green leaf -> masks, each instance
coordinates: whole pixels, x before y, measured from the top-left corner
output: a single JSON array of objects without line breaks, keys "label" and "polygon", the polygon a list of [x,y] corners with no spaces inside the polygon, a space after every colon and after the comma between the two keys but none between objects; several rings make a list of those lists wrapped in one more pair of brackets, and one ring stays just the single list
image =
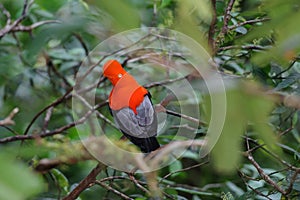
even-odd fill
[{"label": "green leaf", "polygon": [[[206,38],[199,36],[199,28],[198,24],[204,22],[202,21],[209,23],[211,19],[212,15],[211,14],[211,5],[209,1],[203,1],[188,0],[184,1],[178,1],[177,14],[178,15],[175,15],[174,23],[172,28],[181,32],[187,35],[197,41],[204,48],[208,50],[207,42]],[[197,19],[201,19],[201,21],[199,20]]]},{"label": "green leaf", "polygon": [[233,171],[237,165],[240,160],[241,156],[239,152],[241,148],[241,136],[245,128],[247,120],[243,112],[244,107],[243,102],[244,104],[243,94],[238,90],[229,90],[226,92],[227,100],[227,109],[225,123],[221,134],[212,152],[212,158],[214,162],[214,166],[216,167],[218,171],[226,173]]},{"label": "green leaf", "polygon": [[242,26],[240,26],[236,28],[235,31],[244,35],[248,33],[246,32],[248,32],[246,28]]},{"label": "green leaf", "polygon": [[[172,162],[169,166],[169,172],[172,173],[176,172],[182,169],[182,163],[178,160],[176,160]],[[179,174],[180,173],[174,173],[176,174],[172,174],[172,176],[175,176]]]},{"label": "green leaf", "polygon": [[73,68],[78,65],[78,62],[76,61],[72,61],[68,62],[63,62],[60,67],[60,71],[63,72],[65,72]]},{"label": "green leaf", "polygon": [[197,190],[189,189],[181,187],[174,187],[174,189],[176,189],[178,191],[185,192],[191,194],[201,195],[206,196],[215,196],[215,194],[210,192],[204,192]]},{"label": "green leaf", "polygon": [[235,199],[233,195],[229,192],[228,191],[225,195],[225,193],[221,196],[222,200],[234,200]]},{"label": "green leaf", "polygon": [[269,50],[265,53],[256,54],[251,58],[253,62],[263,66],[270,61],[274,60],[287,64],[292,58],[295,54],[296,56],[299,51],[299,44],[300,38],[299,33],[300,29],[297,24],[297,20],[289,20],[292,19],[300,19],[300,13],[293,7],[299,6],[297,1],[288,1],[283,4],[281,0],[266,0],[261,8],[262,11],[268,13],[268,15],[272,20],[264,22],[263,26],[255,27],[255,29],[250,32],[243,37],[237,40],[239,44],[244,44],[259,38],[272,37],[276,34],[276,45]]},{"label": "green leaf", "polygon": [[145,197],[139,197],[135,198],[135,200],[147,200],[147,198]]},{"label": "green leaf", "polygon": [[[257,132],[259,137],[263,140],[266,145],[274,150],[278,150],[276,146],[277,141],[274,133],[269,124],[269,116],[271,112],[274,107],[274,103],[272,99],[268,98],[265,96],[249,92],[247,92],[245,98],[246,103],[247,101],[247,105],[245,105],[245,113],[248,117],[248,120],[253,123],[253,127],[256,132]],[[255,91],[255,90],[259,91],[259,87],[253,84],[252,85],[248,84],[246,87],[246,90]]]},{"label": "green leaf", "polygon": [[292,121],[292,125],[295,126],[297,124],[298,120],[298,112],[294,112],[296,113],[293,115]]},{"label": "green leaf", "polygon": [[277,90],[281,90],[290,86],[296,82],[299,78],[299,75],[297,74],[291,74],[291,75],[287,77],[281,82],[277,85],[275,89]]},{"label": "green leaf", "polygon": [[193,159],[198,161],[199,159],[199,154],[195,152],[188,150],[184,151],[184,152],[181,156],[181,157],[186,158]]},{"label": "green leaf", "polygon": [[164,191],[168,194],[172,195],[176,195],[179,193],[173,188],[165,188]]},{"label": "green leaf", "polygon": [[172,0],[162,0],[161,3],[160,8],[163,8],[169,6],[171,4]]},{"label": "green leaf", "polygon": [[226,185],[230,190],[236,194],[236,196],[240,196],[245,193],[244,192],[240,187],[237,186],[237,185],[230,181],[228,181],[227,180]]},{"label": "green leaf", "polygon": [[56,11],[63,5],[68,1],[66,0],[53,0],[49,1],[39,0],[34,1],[43,8],[50,11],[54,12]]},{"label": "green leaf", "polygon": [[298,130],[294,129],[291,131],[291,132],[296,142],[297,141],[299,144],[300,142],[300,135]]},{"label": "green leaf", "polygon": [[42,179],[31,171],[28,167],[22,163],[13,160],[7,155],[0,154],[0,164],[1,162],[0,169],[0,199],[4,199],[23,200],[33,196],[37,194],[42,191],[43,187]]},{"label": "green leaf", "polygon": [[293,185],[293,189],[300,192],[300,176],[298,173],[296,180]]},{"label": "green leaf", "polygon": [[122,0],[106,1],[108,0],[102,0],[94,2],[98,5],[98,6],[112,16],[113,20],[113,24],[116,29],[118,29],[118,31],[122,31],[134,28],[138,28],[140,25],[140,20],[139,15],[137,10],[133,8],[130,4]]},{"label": "green leaf", "polygon": [[240,153],[241,149],[241,140],[248,122],[250,122],[256,132],[258,137],[262,139],[268,147],[272,148],[272,150],[279,150],[276,146],[277,141],[269,124],[269,115],[274,106],[273,101],[265,96],[260,92],[261,89],[256,84],[250,83],[236,82],[236,87],[226,91],[226,110],[226,116],[224,125],[221,133],[218,139],[216,132],[214,136],[208,134],[208,145],[210,145],[214,142],[212,140],[217,141],[212,151],[212,157],[214,165],[219,172],[229,172],[233,171],[239,162],[241,157]]},{"label": "green leaf", "polygon": [[293,153],[294,153],[294,155],[298,158],[296,159],[300,159],[300,153],[296,150],[291,147],[288,146],[283,144],[278,144],[280,147],[284,149]]},{"label": "green leaf", "polygon": [[65,193],[66,192],[70,191],[68,190],[69,188],[69,182],[68,180],[63,173],[56,169],[52,169],[51,172],[55,178],[58,183],[59,186],[64,189]]},{"label": "green leaf", "polygon": [[56,59],[67,60],[67,61],[70,60],[76,60],[79,58],[74,55],[70,54],[70,52],[68,52],[64,49],[56,49],[54,50],[49,51],[49,56]]}]

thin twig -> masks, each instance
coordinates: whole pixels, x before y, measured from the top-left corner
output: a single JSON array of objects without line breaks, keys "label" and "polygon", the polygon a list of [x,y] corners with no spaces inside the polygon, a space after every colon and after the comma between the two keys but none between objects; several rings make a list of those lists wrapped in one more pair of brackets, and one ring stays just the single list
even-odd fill
[{"label": "thin twig", "polygon": [[30,129],[33,124],[42,113],[43,113],[51,107],[54,107],[58,105],[64,101],[65,101],[67,96],[73,91],[73,88],[70,88],[64,95],[56,100],[55,101],[44,108],[35,115],[29,124],[26,128],[24,132],[24,135],[27,135]]},{"label": "thin twig", "polygon": [[151,23],[151,27],[156,27],[157,25],[157,2],[159,1],[155,0],[154,0],[153,5],[153,14]]},{"label": "thin twig", "polygon": [[[265,181],[269,184],[273,186],[276,190],[284,195],[286,195],[286,194],[285,190],[281,188],[278,184],[269,177],[260,166],[255,160],[252,155],[250,151],[248,151],[247,156],[248,159],[256,169],[261,177]],[[250,149],[249,144],[249,142],[247,138],[246,140],[247,146],[247,150],[249,150]]]},{"label": "thin twig", "polygon": [[164,107],[166,107],[170,102],[175,100],[176,98],[176,96],[172,93],[170,93],[162,100],[161,101],[159,104]]},{"label": "thin twig", "polygon": [[23,62],[24,66],[30,66],[32,65],[28,63],[24,57],[23,53],[22,55],[23,50],[22,45],[20,41],[15,32],[13,32],[12,35],[16,42],[16,45],[19,51],[17,52],[19,53],[17,53],[21,61]]},{"label": "thin twig", "polygon": [[[24,3],[22,13],[20,17],[13,22],[11,24],[10,18],[8,19],[7,20],[8,23],[0,30],[0,39],[5,35],[8,33],[9,33],[25,19],[28,13],[27,13],[29,8],[33,2],[33,0],[25,0]],[[5,14],[7,17],[11,15],[9,13],[8,15],[8,10],[6,14]],[[3,8],[2,9],[3,11]]]},{"label": "thin twig", "polygon": [[117,190],[106,184],[100,181],[96,180],[95,179],[94,183],[101,186],[106,189],[114,193],[119,196],[123,199],[128,200],[133,200],[135,199],[131,198],[118,190]]},{"label": "thin twig", "polygon": [[290,132],[294,129],[294,128],[293,124],[292,126],[283,131],[278,134],[279,137],[281,137],[286,134]]},{"label": "thin twig", "polygon": [[89,51],[87,46],[80,34],[76,33],[74,33],[74,35],[78,40],[83,48],[85,52],[85,54],[88,58],[89,60]]},{"label": "thin twig", "polygon": [[11,22],[11,14],[7,11],[9,10],[6,10],[4,6],[2,5],[4,4],[0,4],[0,8],[5,16],[6,16],[7,19],[6,24],[10,24]]},{"label": "thin twig", "polygon": [[[182,188],[186,189],[200,192],[204,194],[205,193],[210,196],[219,197],[218,199],[220,199],[220,194],[218,193],[210,192],[206,192],[207,189],[209,189],[204,187],[202,188],[201,188],[189,185],[176,183],[177,182],[172,182],[168,180],[164,180],[161,182],[165,183],[166,182],[168,188],[174,188],[176,190],[178,188]],[[222,187],[222,184],[208,184],[210,185],[209,188],[219,188]]]},{"label": "thin twig", "polygon": [[150,191],[148,190],[140,184],[140,182],[136,179],[132,173],[128,173],[128,175],[131,181],[139,188],[147,194],[150,195]]},{"label": "thin twig", "polygon": [[[246,178],[248,179],[247,175],[246,177],[245,174],[240,171],[238,172],[240,173],[238,173],[245,185],[251,189],[251,190],[257,194],[266,198],[269,200],[273,200],[261,192],[257,190],[250,185],[249,185],[245,179]],[[251,178],[250,180],[252,180]]]},{"label": "thin twig", "polygon": [[0,126],[15,125],[15,122],[13,120],[14,116],[19,112],[19,108],[15,107],[17,108],[14,108],[6,118],[2,120],[0,120]]},{"label": "thin twig", "polygon": [[236,28],[242,26],[249,24],[252,24],[262,22],[272,20],[269,18],[263,18],[259,19],[254,19],[242,22],[228,27],[228,31]]},{"label": "thin twig", "polygon": [[92,186],[95,182],[97,176],[105,167],[104,165],[99,163],[76,187],[65,197],[64,196],[63,200],[73,200],[77,198],[84,190]]},{"label": "thin twig", "polygon": [[177,113],[177,112],[166,109],[166,113],[170,115],[176,116],[190,121],[195,123],[199,125],[206,125],[207,123],[200,120],[187,115],[181,113]]},{"label": "thin twig", "polygon": [[28,14],[29,7],[31,6],[34,1],[33,0],[27,1],[29,0],[25,0],[24,3],[22,13],[20,17],[13,22],[11,20],[11,16],[9,12],[4,8],[2,4],[0,4],[0,7],[7,19],[6,24],[0,31],[0,39],[9,33],[22,32],[30,32],[35,29],[43,25],[51,23],[60,23],[60,21],[56,20],[50,20],[40,21],[35,23],[28,26],[21,25],[21,22],[25,19]]},{"label": "thin twig", "polygon": [[79,76],[78,78],[77,76],[77,82],[79,82],[79,83],[85,79],[88,75],[89,74],[93,71],[93,69],[99,65],[105,58],[109,56],[114,55],[123,51],[124,50],[128,49],[136,45],[147,38],[148,36],[149,38],[149,34],[146,35],[139,39],[135,42],[125,47],[119,49],[115,51],[108,54],[107,54],[100,59],[86,70],[84,74]]},{"label": "thin twig", "polygon": [[54,64],[47,53],[45,52],[44,51],[43,55],[45,59],[47,67],[54,72],[54,73],[57,77],[61,78],[65,85],[71,88],[72,88],[72,86],[66,78],[58,71],[54,65]]},{"label": "thin twig", "polygon": [[195,132],[199,129],[190,126],[189,124],[185,124],[181,125],[176,125],[170,126],[170,129],[178,129],[183,128],[189,131],[191,131]]},{"label": "thin twig", "polygon": [[267,50],[271,48],[271,46],[267,46],[253,45],[243,45],[241,46],[237,45],[233,45],[231,46],[227,46],[218,48],[218,51],[222,51],[234,49],[238,49],[253,50]]},{"label": "thin twig", "polygon": [[190,170],[191,169],[196,168],[198,167],[206,164],[210,162],[209,161],[205,161],[205,162],[200,163],[184,168],[183,168],[179,170],[174,171],[169,173],[163,177],[162,178],[159,182],[160,182],[165,179],[166,179],[174,174]]},{"label": "thin twig", "polygon": [[209,47],[210,47],[212,51],[212,55],[216,54],[215,53],[215,42],[214,38],[216,25],[217,21],[216,6],[216,0],[211,0],[212,8],[212,19],[210,23],[210,26],[208,34],[208,41]]},{"label": "thin twig", "polygon": [[144,85],[144,87],[148,89],[154,87],[163,85],[173,83],[184,79],[187,77],[177,77],[179,78],[165,80],[156,82],[154,82]]},{"label": "thin twig", "polygon": [[55,20],[47,20],[43,21],[40,21],[28,26],[19,25],[13,28],[10,32],[30,32],[35,29],[41,26],[46,24],[57,23],[61,23],[61,21]]},{"label": "thin twig", "polygon": [[[97,114],[96,108],[97,109],[107,104],[105,102],[96,105],[83,116],[79,119],[78,120],[66,125],[51,131],[42,131],[42,133],[40,134],[29,135],[25,134],[23,135],[19,135],[3,138],[0,139],[0,143],[5,143],[17,141],[23,141],[32,139],[41,138],[52,136],[58,134],[60,134],[69,129],[77,125],[84,123],[92,113],[96,111]],[[50,105],[52,105],[53,106],[48,106],[41,111],[35,116],[39,116],[50,107],[54,106],[54,103],[58,103],[58,101],[56,101]],[[29,130],[31,126],[38,117],[35,117],[27,128]],[[111,126],[115,127],[114,125]]]},{"label": "thin twig", "polygon": [[104,178],[103,178],[97,181],[102,182],[110,181],[118,179],[125,179],[130,180],[130,179],[124,176],[108,176]]},{"label": "thin twig", "polygon": [[44,173],[60,165],[64,164],[68,164],[68,165],[77,163],[81,161],[91,160],[95,160],[94,159],[87,151],[84,151],[80,152],[80,155],[72,156],[71,156],[67,158],[66,157],[67,156],[63,155],[64,157],[62,158],[58,158],[50,159],[46,158],[42,159],[35,165],[34,166],[34,170],[38,172]]},{"label": "thin twig", "polygon": [[273,79],[279,78],[282,74],[290,70],[294,65],[297,61],[295,58],[293,61],[292,60],[288,67],[277,74],[271,77]]},{"label": "thin twig", "polygon": [[5,126],[1,126],[6,129],[10,132],[15,135],[19,135],[20,133],[9,127],[4,125]]},{"label": "thin twig", "polygon": [[300,168],[298,168],[292,165],[284,160],[283,160],[277,155],[269,150],[263,146],[259,144],[254,140],[248,137],[246,139],[250,142],[255,144],[256,145],[260,146],[260,149],[264,151],[269,154],[277,160],[282,164],[286,166],[290,169],[291,169],[295,171],[300,169]]},{"label": "thin twig", "polygon": [[196,140],[177,141],[175,141],[170,143],[153,152],[146,157],[145,160],[146,161],[150,159],[152,159],[147,163],[149,164],[147,167],[147,168],[152,167],[153,169],[157,167],[160,162],[167,156],[165,155],[169,155],[172,151],[177,150],[181,148],[186,148],[190,146],[203,146],[207,143],[206,142],[205,140],[198,140],[198,139]]},{"label": "thin twig", "polygon": [[72,94],[79,99],[85,106],[91,110],[95,110],[96,115],[107,123],[111,126],[118,130],[119,130],[117,126],[107,118],[101,113],[97,110],[84,99],[83,97],[76,93]]},{"label": "thin twig", "polygon": [[52,136],[58,134],[60,134],[69,129],[77,125],[84,123],[87,119],[94,111],[92,110],[90,110],[82,117],[78,120],[66,125],[56,129],[52,131],[47,131],[40,134],[28,135],[20,135],[8,137],[0,139],[0,143],[6,143],[16,141],[23,141],[32,139],[41,138]]},{"label": "thin twig", "polygon": [[297,180],[298,176],[300,173],[300,169],[299,169],[295,171],[293,175],[290,179],[289,182],[290,182],[289,187],[285,190],[285,194],[287,194],[291,193],[295,182]]},{"label": "thin twig", "polygon": [[54,107],[51,107],[47,110],[44,120],[43,130],[46,131],[47,128],[51,117],[53,112]]},{"label": "thin twig", "polygon": [[223,26],[221,32],[223,35],[227,33],[228,29],[228,23],[230,19],[231,18],[230,13],[233,7],[235,0],[229,0],[229,3],[228,4],[225,12]]},{"label": "thin twig", "polygon": [[94,83],[93,84],[88,86],[85,88],[80,89],[76,89],[76,93],[79,94],[86,93],[98,87],[100,87],[98,86],[106,80],[107,79],[103,76],[102,75],[99,79],[99,81]]}]

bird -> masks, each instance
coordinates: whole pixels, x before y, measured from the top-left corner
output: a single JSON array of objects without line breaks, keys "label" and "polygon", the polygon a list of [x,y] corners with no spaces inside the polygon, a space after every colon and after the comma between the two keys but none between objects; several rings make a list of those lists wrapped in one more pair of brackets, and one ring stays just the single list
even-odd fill
[{"label": "bird", "polygon": [[113,86],[109,96],[109,107],[116,125],[127,139],[128,138],[134,145],[140,148],[141,152],[145,153],[149,153],[158,149],[160,145],[156,137],[157,135],[157,128],[158,126],[156,113],[151,100],[151,95],[148,90],[139,84],[132,75],[127,72],[117,60],[108,60],[103,66],[103,76],[110,80]]}]

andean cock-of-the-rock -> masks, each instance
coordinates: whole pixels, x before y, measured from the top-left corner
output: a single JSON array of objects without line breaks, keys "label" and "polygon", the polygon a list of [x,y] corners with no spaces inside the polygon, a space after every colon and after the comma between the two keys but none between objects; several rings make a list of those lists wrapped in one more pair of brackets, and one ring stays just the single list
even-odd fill
[{"label": "andean cock-of-the-rock", "polygon": [[135,80],[133,76],[126,72],[120,63],[116,60],[109,60],[104,64],[103,69],[103,75],[109,79],[113,86],[112,90],[109,96],[109,105],[116,124],[123,134],[134,144],[140,148],[142,152],[147,153],[155,150],[159,148],[160,146],[156,138],[157,132],[157,117],[151,101],[151,97],[150,93]]}]

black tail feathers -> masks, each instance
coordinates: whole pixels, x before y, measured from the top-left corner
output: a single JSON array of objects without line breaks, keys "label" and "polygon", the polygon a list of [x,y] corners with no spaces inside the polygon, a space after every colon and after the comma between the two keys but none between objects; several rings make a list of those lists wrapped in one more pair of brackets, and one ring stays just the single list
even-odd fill
[{"label": "black tail feathers", "polygon": [[126,134],[124,134],[131,142],[140,148],[143,153],[150,153],[150,152],[155,150],[159,148],[160,146],[155,136],[147,138],[140,138],[136,137]]}]

